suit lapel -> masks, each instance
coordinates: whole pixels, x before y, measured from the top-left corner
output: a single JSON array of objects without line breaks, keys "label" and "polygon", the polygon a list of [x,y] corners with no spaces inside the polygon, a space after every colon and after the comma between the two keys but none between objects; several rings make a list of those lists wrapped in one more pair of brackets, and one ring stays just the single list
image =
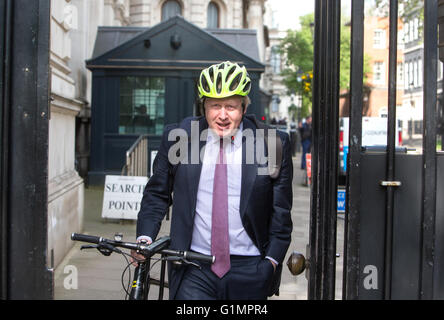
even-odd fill
[{"label": "suit lapel", "polygon": [[[200,141],[200,136],[203,130],[208,129],[208,123],[203,116],[199,121],[199,135],[197,136],[191,134],[191,128],[188,132],[190,138],[188,148],[188,162],[187,169],[188,181],[185,183],[189,184],[189,188],[188,188],[191,207],[190,209],[193,219],[195,214],[197,195],[198,189],[202,167],[202,162],[200,158],[200,152],[206,143],[206,137],[204,137],[203,141]],[[199,149],[195,148],[198,144]],[[194,154],[198,151],[198,155]],[[197,163],[195,163],[197,159]]]},{"label": "suit lapel", "polygon": [[[241,184],[240,207],[240,215],[242,219],[244,216],[254,184],[257,174],[257,165],[256,160],[254,155],[255,160],[253,164],[247,164],[246,150],[246,139],[243,135],[242,148],[242,173]],[[245,118],[244,117],[243,124],[243,130],[250,129],[254,132],[254,137],[256,137],[256,128],[252,122]],[[254,138],[255,143],[256,145],[256,141]]]}]

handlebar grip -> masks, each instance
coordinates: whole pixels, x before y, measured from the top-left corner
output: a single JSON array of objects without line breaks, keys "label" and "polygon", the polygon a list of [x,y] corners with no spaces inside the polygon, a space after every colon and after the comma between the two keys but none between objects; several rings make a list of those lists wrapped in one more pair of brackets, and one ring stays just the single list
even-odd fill
[{"label": "handlebar grip", "polygon": [[215,260],[215,257],[211,255],[206,255],[199,253],[195,252],[185,251],[184,254],[184,258],[188,260],[195,260],[212,264]]},{"label": "handlebar grip", "polygon": [[83,234],[72,233],[71,238],[72,240],[98,244],[101,240],[101,237],[94,236]]}]

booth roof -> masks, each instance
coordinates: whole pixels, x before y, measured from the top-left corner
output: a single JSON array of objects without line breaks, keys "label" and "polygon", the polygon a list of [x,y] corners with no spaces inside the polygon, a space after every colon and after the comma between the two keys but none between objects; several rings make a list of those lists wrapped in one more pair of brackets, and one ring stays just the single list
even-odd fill
[{"label": "booth roof", "polygon": [[[99,26],[92,57],[91,60],[96,58],[128,41],[149,29],[148,27],[111,27]],[[259,54],[256,30],[248,29],[203,29],[220,40],[239,50],[242,53],[259,62],[260,61]]]}]

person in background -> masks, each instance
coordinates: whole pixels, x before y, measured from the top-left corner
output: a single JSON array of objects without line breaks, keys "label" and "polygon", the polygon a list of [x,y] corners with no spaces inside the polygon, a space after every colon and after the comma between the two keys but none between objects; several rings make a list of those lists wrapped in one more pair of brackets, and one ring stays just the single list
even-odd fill
[{"label": "person in background", "polygon": [[302,150],[301,169],[304,170],[306,169],[306,154],[311,152],[312,134],[312,117],[308,116],[303,124],[300,124],[299,128],[301,140],[302,148]]}]

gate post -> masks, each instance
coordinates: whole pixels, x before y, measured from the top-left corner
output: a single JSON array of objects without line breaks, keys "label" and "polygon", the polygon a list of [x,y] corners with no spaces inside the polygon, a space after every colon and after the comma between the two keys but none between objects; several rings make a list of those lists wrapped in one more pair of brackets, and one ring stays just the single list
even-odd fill
[{"label": "gate post", "polygon": [[436,132],[437,80],[437,72],[438,50],[437,43],[438,35],[437,31],[438,27],[438,0],[426,0],[424,3],[424,104],[423,148],[422,209],[422,224],[421,233],[422,239],[421,258],[420,299],[432,299],[434,289],[434,272],[440,272],[434,270],[435,258],[436,201],[437,183]]},{"label": "gate post", "polygon": [[0,291],[2,299],[51,299],[53,291],[52,273],[47,267],[47,233],[48,159],[49,89],[49,56],[50,0],[5,0],[0,2],[0,114],[1,158],[0,162],[1,218],[1,265]]},{"label": "gate post", "polygon": [[340,38],[340,20],[341,0],[315,0],[315,35],[314,58],[313,121],[312,174],[309,255],[310,261],[308,299],[335,299],[336,247],[337,192],[338,153],[339,99],[339,60]]}]

